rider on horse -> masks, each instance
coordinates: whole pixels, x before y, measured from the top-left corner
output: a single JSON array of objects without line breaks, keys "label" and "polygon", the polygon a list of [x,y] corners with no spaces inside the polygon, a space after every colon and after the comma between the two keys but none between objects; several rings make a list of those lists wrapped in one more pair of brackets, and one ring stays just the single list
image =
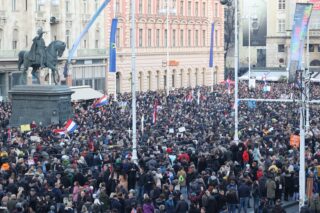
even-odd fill
[{"label": "rider on horse", "polygon": [[[44,63],[45,51],[46,46],[43,38],[43,34],[46,33],[41,29],[43,28],[39,28],[37,32],[38,35],[33,39],[33,43],[31,47],[31,49],[29,53],[29,59],[30,61],[34,61],[36,64],[40,64],[40,67],[43,68],[45,67]],[[38,56],[40,61],[36,60],[38,59]]]}]

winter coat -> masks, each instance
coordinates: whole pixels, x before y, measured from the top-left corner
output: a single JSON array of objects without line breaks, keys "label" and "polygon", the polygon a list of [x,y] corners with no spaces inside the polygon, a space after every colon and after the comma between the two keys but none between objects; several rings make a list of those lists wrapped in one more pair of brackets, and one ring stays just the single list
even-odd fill
[{"label": "winter coat", "polygon": [[270,179],[268,179],[266,183],[267,193],[267,198],[272,199],[276,198],[275,197],[276,184],[274,180]]},{"label": "winter coat", "polygon": [[154,207],[152,203],[146,203],[144,204],[143,205],[143,212],[146,213],[154,213]]},{"label": "winter coat", "polygon": [[179,201],[178,201],[175,212],[178,213],[187,213],[189,208],[188,203],[186,201],[182,200],[181,200]]}]

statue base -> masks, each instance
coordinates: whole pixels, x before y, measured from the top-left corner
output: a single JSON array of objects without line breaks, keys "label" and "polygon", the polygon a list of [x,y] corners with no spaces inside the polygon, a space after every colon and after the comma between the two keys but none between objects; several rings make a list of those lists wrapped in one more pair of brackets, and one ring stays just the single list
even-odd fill
[{"label": "statue base", "polygon": [[11,98],[12,108],[12,113],[10,121],[10,127],[19,127],[20,125],[29,124],[34,121],[38,124],[40,124],[43,126],[47,126],[53,124],[61,124],[68,120],[68,119],[72,117],[71,94],[74,93],[66,86],[62,86],[32,85],[28,86],[26,85],[20,85],[14,87],[9,93]]}]

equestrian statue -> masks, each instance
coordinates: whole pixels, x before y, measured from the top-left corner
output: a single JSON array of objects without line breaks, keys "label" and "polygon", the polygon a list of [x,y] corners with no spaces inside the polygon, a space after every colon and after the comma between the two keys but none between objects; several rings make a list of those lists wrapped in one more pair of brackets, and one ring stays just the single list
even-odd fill
[{"label": "equestrian statue", "polygon": [[56,67],[58,61],[58,57],[61,57],[66,47],[66,45],[64,42],[56,40],[52,42],[46,47],[45,42],[43,38],[44,31],[40,27],[37,32],[37,36],[33,39],[33,43],[31,47],[30,51],[20,51],[19,54],[18,68],[19,72],[23,63],[23,69],[21,79],[20,79],[22,84],[26,84],[27,74],[28,67],[32,67],[32,74],[37,80],[38,84],[40,84],[40,80],[36,72],[41,69],[46,67],[52,70],[52,74],[53,80],[56,85],[59,80],[56,79],[56,74],[58,79],[59,77],[58,71]]}]

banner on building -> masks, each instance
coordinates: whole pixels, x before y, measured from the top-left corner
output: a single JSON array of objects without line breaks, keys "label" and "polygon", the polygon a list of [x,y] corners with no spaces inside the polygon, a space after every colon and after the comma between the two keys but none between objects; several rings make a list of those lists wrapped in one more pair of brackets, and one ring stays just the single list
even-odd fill
[{"label": "banner on building", "polygon": [[309,3],[297,3],[296,6],[293,22],[292,32],[291,35],[290,54],[290,58],[288,66],[289,76],[288,83],[294,83],[296,78],[296,70],[302,69],[301,68],[302,55],[304,48],[304,44],[306,36],[313,5]]},{"label": "banner on building", "polygon": [[209,67],[213,67],[213,53],[214,37],[214,23],[212,23],[211,29],[211,33],[210,48],[209,63]]},{"label": "banner on building", "polygon": [[243,10],[245,15],[242,23],[243,35],[243,46],[249,46],[249,24],[250,26],[250,46],[266,46],[267,26],[267,4],[266,0],[255,0],[253,1],[243,1]]}]

